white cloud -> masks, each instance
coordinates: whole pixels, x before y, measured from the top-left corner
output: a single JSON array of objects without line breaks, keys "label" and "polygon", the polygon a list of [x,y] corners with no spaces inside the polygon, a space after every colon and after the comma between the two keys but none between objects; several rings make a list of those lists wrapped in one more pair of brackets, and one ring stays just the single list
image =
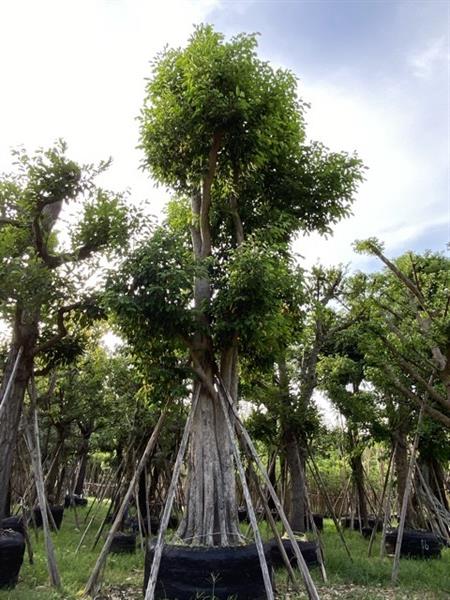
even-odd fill
[{"label": "white cloud", "polygon": [[414,107],[405,107],[403,94],[398,90],[380,89],[376,96],[352,87],[351,82],[344,82],[342,86],[307,81],[300,89],[301,96],[312,104],[307,116],[309,137],[323,142],[333,150],[357,151],[368,169],[365,182],[361,185],[353,210],[354,215],[335,226],[333,236],[327,240],[316,234],[301,238],[296,244],[296,251],[305,256],[307,265],[318,261],[325,264],[347,263],[351,261],[360,268],[367,266],[369,259],[355,254],[352,249],[353,240],[376,236],[385,241],[388,253],[393,254],[403,251],[404,244],[412,241],[430,227],[446,223],[448,218],[447,197],[442,196],[442,186],[448,171],[448,154],[444,138],[434,141],[436,145],[432,148],[417,138],[417,128],[425,126]]},{"label": "white cloud", "polygon": [[142,158],[136,147],[138,143],[138,125],[136,121],[144,98],[145,78],[150,75],[150,60],[167,44],[174,46],[185,44],[194,24],[204,21],[218,0],[167,0],[163,3],[144,0],[80,0],[69,2],[57,0],[3,0],[0,4],[0,70],[2,81],[2,93],[0,97],[0,171],[7,169],[10,163],[10,148],[23,144],[28,149],[52,144],[56,138],[62,137],[69,142],[69,154],[82,162],[98,161],[112,155],[114,162],[105,182],[112,189],[132,188],[135,198],[152,197],[152,212],[159,212],[166,194],[159,190],[156,194],[148,177],[137,169]]},{"label": "white cloud", "polygon": [[437,69],[442,70],[444,66],[450,60],[450,33],[447,38],[443,36],[430,40],[426,46],[410,56],[408,61],[414,75],[419,78],[429,80],[434,74]]}]

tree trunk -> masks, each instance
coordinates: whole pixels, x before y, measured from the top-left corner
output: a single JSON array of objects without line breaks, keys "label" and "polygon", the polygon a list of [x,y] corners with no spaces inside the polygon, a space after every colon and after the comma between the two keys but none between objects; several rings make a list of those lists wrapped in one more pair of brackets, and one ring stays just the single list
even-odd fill
[{"label": "tree trunk", "polygon": [[188,473],[186,499],[186,510],[177,534],[189,545],[221,546],[236,545],[241,541],[237,513],[235,475],[232,446],[229,438],[224,415],[220,403],[214,401],[200,383],[196,383],[194,393],[197,393],[197,386],[201,386],[198,406],[194,418],[188,458]]},{"label": "tree trunk", "polygon": [[364,485],[364,471],[362,461],[362,451],[359,450],[353,433],[349,430],[350,454],[350,463],[353,481],[355,485],[359,510],[359,515],[360,521],[364,527],[368,527],[368,514],[366,497]]},{"label": "tree trunk", "polygon": [[[398,513],[400,514],[401,509],[405,492],[408,473],[408,464],[409,466],[407,447],[407,440],[405,432],[398,430],[397,433],[397,446],[394,459],[395,459],[395,467],[397,478],[397,495]],[[405,523],[405,527],[410,528],[415,526],[417,519],[411,500],[411,496],[410,496],[406,513]]]},{"label": "tree trunk", "polygon": [[446,486],[445,473],[442,465],[440,461],[435,458],[431,460],[432,478],[433,485],[432,486],[433,491],[438,499],[443,503],[444,508],[448,511],[450,510],[449,503],[447,495]]},{"label": "tree trunk", "polygon": [[89,451],[89,445],[91,434],[90,432],[84,436],[84,434],[79,448],[78,455],[80,463],[79,469],[76,482],[74,489],[74,494],[81,495],[83,494],[86,471],[88,461]]},{"label": "tree trunk", "polygon": [[[199,394],[198,406],[193,420],[188,457],[188,468],[185,512],[177,534],[187,543],[193,545],[221,546],[234,545],[241,541],[237,511],[235,473],[232,442],[229,437],[225,416],[219,401],[213,400],[204,384],[198,381],[194,385],[194,395]],[[211,202],[211,193],[222,137],[221,132],[215,132],[208,158],[208,169],[202,181],[201,189],[194,190],[191,204],[193,217],[191,231],[194,257],[200,266],[212,254],[212,246],[209,213]],[[207,312],[211,299],[211,284],[207,273],[194,278],[194,298],[197,311],[198,331],[195,335],[190,349],[195,362],[201,367],[209,383],[214,386],[214,376],[217,372],[214,349]],[[237,339],[232,339],[229,347],[219,349],[220,359],[220,372],[226,388],[235,401],[237,396]]]},{"label": "tree trunk", "polygon": [[56,425],[57,433],[57,439],[55,445],[55,451],[57,454],[52,461],[50,469],[46,477],[46,494],[52,504],[55,500],[57,493],[56,487],[57,487],[58,476],[60,469],[61,459],[64,455],[64,446],[67,433],[66,429],[64,425],[60,426]]},{"label": "tree trunk", "polygon": [[[8,492],[14,454],[17,442],[18,431],[26,388],[32,372],[33,360],[25,347],[19,361],[13,384],[6,402],[5,408],[2,414],[0,426],[0,519],[4,518],[8,509]],[[14,366],[15,360],[21,344],[16,341],[13,345],[8,355],[3,381],[0,390],[0,403],[1,403]]]},{"label": "tree trunk", "polygon": [[304,474],[304,466],[301,461],[297,438],[292,430],[288,429],[283,432],[284,449],[290,475],[289,494],[289,503],[288,516],[291,527],[295,532],[305,532],[306,519],[305,500],[306,500]]},{"label": "tree trunk", "polygon": [[295,432],[289,424],[289,419],[291,411],[291,406],[288,375],[285,357],[281,355],[278,362],[280,397],[282,403],[281,426],[281,432],[283,443],[283,448],[289,472],[289,487],[287,495],[289,507],[287,511],[290,525],[293,530],[299,532],[305,532],[305,519],[306,513],[305,508],[306,492],[304,477],[304,469],[300,458],[301,454],[298,444],[298,438]]}]

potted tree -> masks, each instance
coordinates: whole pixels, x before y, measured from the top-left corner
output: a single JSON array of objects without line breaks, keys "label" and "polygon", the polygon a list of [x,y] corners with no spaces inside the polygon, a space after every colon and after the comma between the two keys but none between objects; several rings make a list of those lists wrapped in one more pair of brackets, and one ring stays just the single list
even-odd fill
[{"label": "potted tree", "polygon": [[[189,446],[185,510],[177,534],[198,565],[205,557],[199,548],[208,549],[210,572],[222,572],[212,560],[214,550],[223,563],[225,546],[242,553],[243,540],[239,528],[232,443],[228,432],[224,410],[211,393],[216,376],[220,377],[231,400],[238,403],[239,355],[254,356],[273,336],[289,270],[289,245],[297,231],[328,231],[331,224],[348,213],[357,183],[361,178],[362,166],[357,157],[328,152],[321,144],[305,142],[304,104],[297,96],[297,78],[287,70],[276,70],[256,56],[256,36],[241,34],[227,41],[209,25],[196,27],[185,49],[165,49],[154,61],[140,120],[144,164],[156,180],[172,189],[175,195],[168,207],[166,220],[125,263],[121,271],[109,285],[108,300],[129,340],[164,367],[187,355],[195,372],[192,395],[198,399]],[[177,597],[204,591],[199,571],[191,571],[189,591],[173,590],[173,568],[170,581],[161,582]],[[261,591],[245,591],[245,581],[241,590],[232,587],[238,598],[260,597]],[[216,597],[228,597],[231,591],[214,586]]]}]

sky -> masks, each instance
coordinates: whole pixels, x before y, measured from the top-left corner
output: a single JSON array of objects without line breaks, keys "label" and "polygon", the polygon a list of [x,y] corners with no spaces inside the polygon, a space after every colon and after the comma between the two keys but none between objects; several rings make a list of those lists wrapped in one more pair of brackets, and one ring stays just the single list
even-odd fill
[{"label": "sky", "polygon": [[396,256],[407,250],[446,251],[450,226],[449,164],[450,160],[449,94],[450,3],[433,1],[357,1],[165,0],[1,0],[0,5],[0,172],[10,169],[10,149],[22,144],[30,151],[39,146],[49,146],[60,136],[68,142],[70,156],[82,162],[98,161],[112,155],[113,165],[101,183],[116,191],[128,189],[133,202],[148,202],[150,212],[159,215],[169,194],[156,186],[139,168],[142,158],[138,146],[138,115],[144,98],[145,78],[150,76],[150,61],[164,45],[175,46],[185,45],[195,23],[209,22],[228,37],[242,31],[259,33],[260,55],[274,65],[290,69],[297,75],[299,95],[311,105],[307,113],[308,137],[321,141],[333,150],[356,151],[367,166],[366,181],[361,185],[353,209],[353,216],[338,224],[329,240],[314,234],[296,241],[295,248],[306,266],[319,262],[326,264],[350,264],[352,269],[372,269],[378,266],[373,259],[353,253],[352,241],[375,235],[385,243],[388,256]]}]

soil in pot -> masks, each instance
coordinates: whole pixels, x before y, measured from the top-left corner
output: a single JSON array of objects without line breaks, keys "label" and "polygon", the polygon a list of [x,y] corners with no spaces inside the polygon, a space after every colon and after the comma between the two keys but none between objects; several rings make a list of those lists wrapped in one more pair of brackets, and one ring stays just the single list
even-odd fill
[{"label": "soil in pot", "polygon": [[[194,598],[213,597],[217,600],[266,600],[266,594],[258,555],[255,543],[247,546],[231,547],[196,547],[168,545],[164,546],[155,595],[155,599],[182,600],[193,600]],[[144,592],[147,586],[154,554],[154,540],[150,540],[147,546],[145,565]],[[271,573],[271,548],[266,546],[265,551],[266,560]]]}]

